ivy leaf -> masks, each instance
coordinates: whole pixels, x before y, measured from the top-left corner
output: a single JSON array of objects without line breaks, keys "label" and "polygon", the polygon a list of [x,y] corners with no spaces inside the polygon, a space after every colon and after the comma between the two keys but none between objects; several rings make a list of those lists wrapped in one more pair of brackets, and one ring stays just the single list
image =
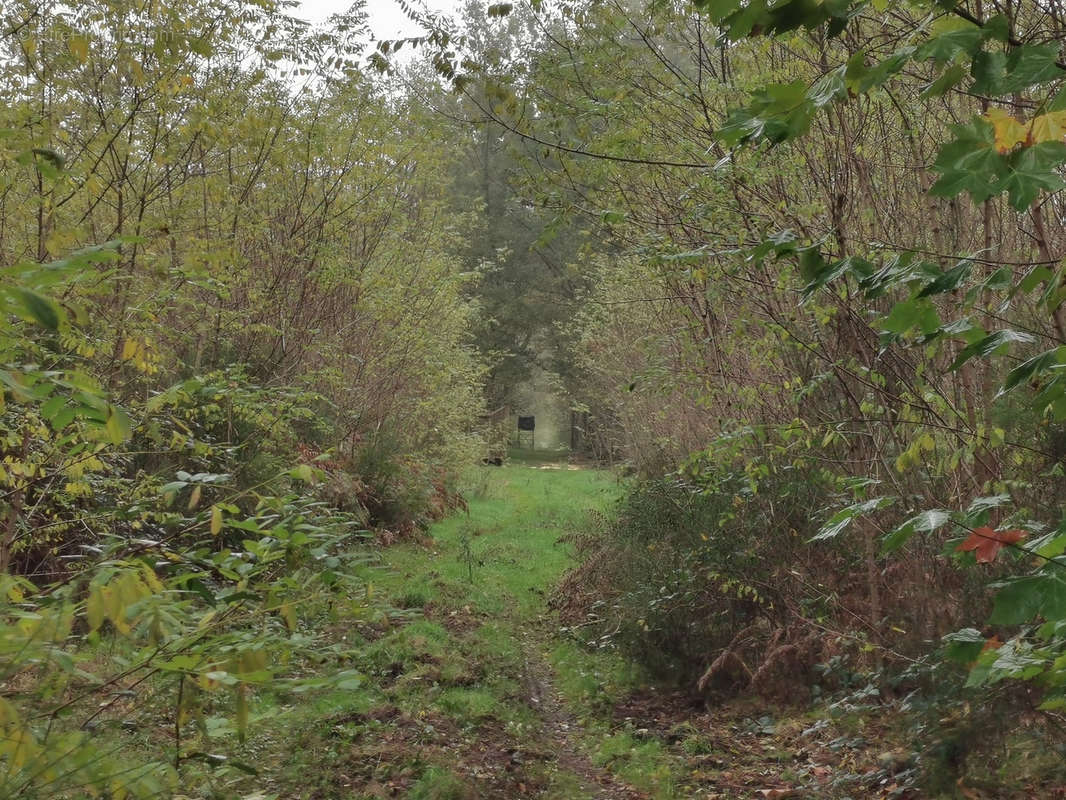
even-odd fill
[{"label": "ivy leaf", "polygon": [[1016,544],[1028,535],[1024,530],[1017,530],[997,531],[987,526],[983,526],[974,529],[968,538],[955,549],[959,552],[975,551],[977,563],[992,563],[1001,549],[1006,545]]}]

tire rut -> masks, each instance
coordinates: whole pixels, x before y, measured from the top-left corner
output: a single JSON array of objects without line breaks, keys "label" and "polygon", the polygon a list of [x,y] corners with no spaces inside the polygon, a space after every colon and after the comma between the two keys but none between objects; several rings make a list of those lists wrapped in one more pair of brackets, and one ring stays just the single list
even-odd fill
[{"label": "tire rut", "polygon": [[522,684],[529,706],[537,711],[542,720],[544,735],[555,755],[554,760],[558,768],[578,777],[589,795],[596,800],[646,800],[648,795],[622,782],[604,768],[596,766],[584,752],[576,740],[582,729],[581,723],[567,708],[565,702],[552,682],[552,670],[537,653],[529,639],[523,641],[526,655]]}]

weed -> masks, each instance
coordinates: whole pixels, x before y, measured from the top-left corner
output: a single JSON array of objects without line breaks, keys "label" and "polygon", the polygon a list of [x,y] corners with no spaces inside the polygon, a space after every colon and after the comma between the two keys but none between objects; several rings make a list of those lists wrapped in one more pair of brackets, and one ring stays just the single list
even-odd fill
[{"label": "weed", "polygon": [[657,741],[637,741],[631,733],[625,732],[605,737],[593,756],[594,763],[607,767],[622,780],[641,790],[652,792],[654,798],[670,798],[676,795],[676,769],[669,761],[661,743]]},{"label": "weed", "polygon": [[498,716],[499,712],[499,701],[490,690],[482,689],[451,688],[442,692],[436,703],[438,708],[461,724],[470,724],[488,718]]},{"label": "weed", "polygon": [[431,766],[412,788],[408,796],[409,800],[468,800],[475,796],[473,791],[463,780],[447,769]]},{"label": "weed", "polygon": [[474,553],[472,545],[472,534],[468,528],[464,528],[459,535],[458,540],[458,556],[460,563],[464,565],[466,570],[466,578],[469,583],[474,584],[474,567],[482,564]]}]

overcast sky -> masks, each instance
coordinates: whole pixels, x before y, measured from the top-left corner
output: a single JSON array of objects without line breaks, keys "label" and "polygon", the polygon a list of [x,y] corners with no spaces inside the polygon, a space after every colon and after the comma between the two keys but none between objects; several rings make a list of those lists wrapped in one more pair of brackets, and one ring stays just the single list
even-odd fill
[{"label": "overcast sky", "polygon": [[[406,17],[396,0],[366,0],[366,8],[371,28],[376,39],[412,36],[420,33],[420,29]],[[334,13],[346,11],[350,4],[350,0],[301,0],[300,10],[295,14],[315,23],[321,22]],[[430,10],[452,12],[458,9],[461,0],[425,0],[425,4]]]}]

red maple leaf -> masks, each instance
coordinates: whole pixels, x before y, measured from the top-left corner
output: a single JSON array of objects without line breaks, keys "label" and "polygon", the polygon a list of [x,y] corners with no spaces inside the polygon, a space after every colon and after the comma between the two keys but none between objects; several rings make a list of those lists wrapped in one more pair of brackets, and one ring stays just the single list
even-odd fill
[{"label": "red maple leaf", "polygon": [[1003,546],[1015,544],[1027,536],[1027,532],[1022,530],[996,531],[986,525],[973,530],[969,537],[957,547],[957,551],[975,551],[977,563],[992,563]]}]

